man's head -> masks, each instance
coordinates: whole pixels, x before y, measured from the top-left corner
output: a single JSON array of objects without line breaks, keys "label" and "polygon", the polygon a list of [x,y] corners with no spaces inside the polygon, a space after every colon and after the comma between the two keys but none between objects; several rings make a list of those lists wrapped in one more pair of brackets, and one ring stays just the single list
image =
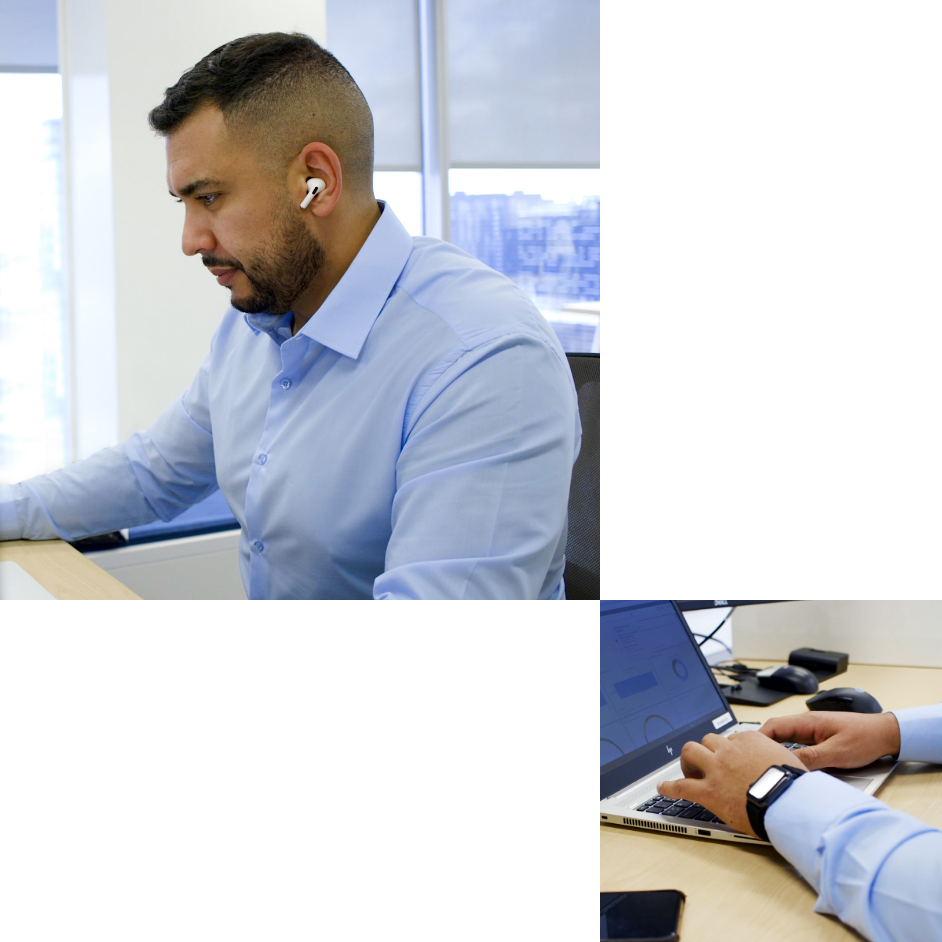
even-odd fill
[{"label": "man's head", "polygon": [[[375,205],[372,195],[373,128],[371,114],[362,93],[340,63],[307,35],[274,33],[243,37],[214,50],[167,90],[164,101],[149,114],[151,126],[167,138],[168,186],[187,206],[182,249],[188,254],[201,254],[204,263],[232,293],[232,305],[247,312],[284,313],[309,287],[325,262],[324,235],[330,242],[330,214],[336,229],[345,212]],[[321,177],[327,184],[308,209],[300,210],[308,177]]]}]

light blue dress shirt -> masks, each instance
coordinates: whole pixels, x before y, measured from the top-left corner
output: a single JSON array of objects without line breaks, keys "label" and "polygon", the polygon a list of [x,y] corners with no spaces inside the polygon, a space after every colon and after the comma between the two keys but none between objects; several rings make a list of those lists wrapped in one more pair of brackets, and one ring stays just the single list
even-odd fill
[{"label": "light blue dress shirt", "polygon": [[449,243],[409,236],[388,205],[344,276],[314,316],[292,338],[291,315],[244,315],[232,308],[225,313],[192,387],[146,431],[61,470],[0,489],[0,539],[75,539],[175,516],[219,487],[242,528],[239,565],[249,598],[562,598],[569,484],[581,437],[576,393],[564,352],[545,318],[515,284]]},{"label": "light blue dress shirt", "polygon": [[[819,893],[815,911],[835,915],[874,942],[925,942],[942,939],[942,833],[820,771],[800,776],[768,810],[765,823],[771,842]],[[942,763],[942,704],[895,711],[901,734],[900,760]]]}]

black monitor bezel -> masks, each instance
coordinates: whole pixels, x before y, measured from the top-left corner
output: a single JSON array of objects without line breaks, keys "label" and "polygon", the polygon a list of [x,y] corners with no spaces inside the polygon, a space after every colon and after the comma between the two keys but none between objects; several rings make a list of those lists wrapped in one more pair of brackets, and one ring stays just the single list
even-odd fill
[{"label": "black monitor bezel", "polygon": [[[736,724],[737,720],[727,700],[689,627],[677,602],[672,600],[656,600],[655,605],[668,601],[672,605],[730,717],[730,721],[716,728],[711,718],[687,730],[678,731],[669,739],[658,741],[650,745],[664,748],[651,748],[639,755],[605,771],[600,768],[600,801],[605,799],[678,757],[683,744],[691,740],[699,742],[707,733],[720,733]],[[668,747],[673,750],[673,755],[668,751]]]}]

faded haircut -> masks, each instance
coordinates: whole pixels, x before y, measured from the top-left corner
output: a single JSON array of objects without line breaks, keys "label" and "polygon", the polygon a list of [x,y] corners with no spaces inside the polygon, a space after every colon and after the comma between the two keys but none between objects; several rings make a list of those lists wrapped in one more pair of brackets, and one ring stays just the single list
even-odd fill
[{"label": "faded haircut", "polygon": [[197,111],[206,106],[215,106],[221,110],[228,132],[253,144],[263,164],[273,170],[285,167],[312,140],[327,144],[339,155],[345,182],[357,188],[372,187],[373,153],[373,120],[367,101],[350,75],[336,58],[307,35],[299,33],[267,33],[244,36],[215,49],[182,75],[178,82],[166,90],[164,101],[149,113],[149,123],[161,136],[169,135]]}]

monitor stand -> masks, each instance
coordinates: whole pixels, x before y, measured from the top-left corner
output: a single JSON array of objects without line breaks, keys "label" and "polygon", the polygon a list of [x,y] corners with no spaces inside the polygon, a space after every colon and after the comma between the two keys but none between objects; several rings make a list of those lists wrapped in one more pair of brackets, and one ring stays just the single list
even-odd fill
[{"label": "monitor stand", "polygon": [[[743,674],[737,681],[727,678],[733,686],[719,685],[730,704],[735,704],[764,706],[770,706],[794,694],[789,692],[775,690],[760,686],[756,678]],[[821,671],[813,671],[819,683],[834,677],[836,673]],[[812,697],[814,693],[800,696]]]}]

